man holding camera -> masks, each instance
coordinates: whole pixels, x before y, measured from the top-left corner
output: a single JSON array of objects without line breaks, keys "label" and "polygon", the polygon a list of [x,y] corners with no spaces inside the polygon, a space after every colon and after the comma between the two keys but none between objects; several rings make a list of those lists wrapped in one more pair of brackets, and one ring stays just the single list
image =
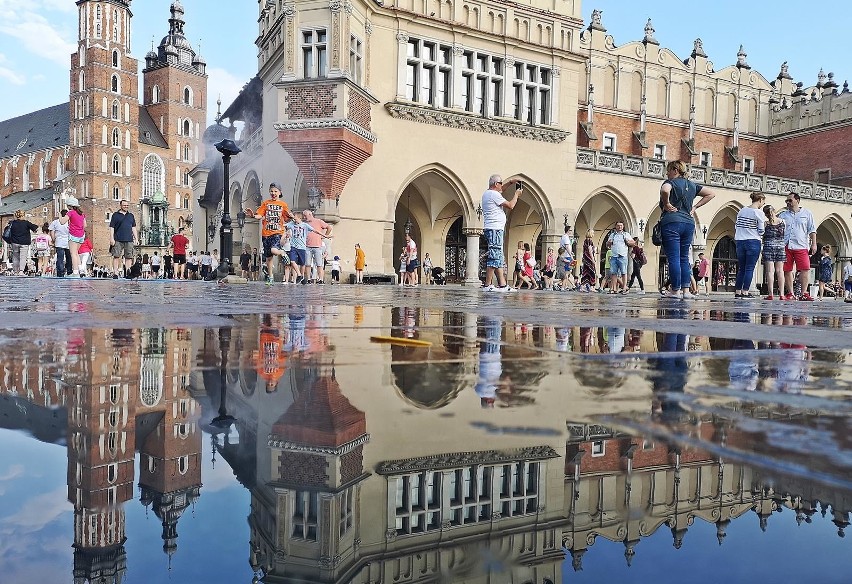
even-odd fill
[{"label": "man holding camera", "polygon": [[[515,291],[518,289],[508,286],[504,270],[504,257],[503,240],[506,222],[506,209],[513,209],[523,191],[523,183],[517,179],[512,179],[504,184],[500,175],[494,175],[490,176],[488,189],[484,192],[481,204],[483,216],[484,232],[488,247],[486,263],[486,270],[485,291]],[[508,200],[503,197],[501,192],[515,184],[514,195]],[[497,286],[492,284],[495,272],[497,277]]]}]

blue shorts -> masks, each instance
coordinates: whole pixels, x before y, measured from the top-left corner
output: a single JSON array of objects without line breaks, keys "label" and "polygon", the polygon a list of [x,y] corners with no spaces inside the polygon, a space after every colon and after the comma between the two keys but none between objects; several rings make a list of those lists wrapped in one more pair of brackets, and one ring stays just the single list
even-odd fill
[{"label": "blue shorts", "polygon": [[487,250],[486,267],[502,269],[504,263],[503,240],[504,230],[485,229],[484,234],[487,244]]},{"label": "blue shorts", "polygon": [[627,271],[627,258],[623,256],[616,256],[612,255],[610,261],[610,274],[618,276],[626,275]]},{"label": "blue shorts", "polygon": [[299,249],[291,248],[289,255],[291,262],[301,266],[307,265],[307,249]]},{"label": "blue shorts", "polygon": [[416,270],[419,266],[419,261],[417,260],[412,260],[407,264],[406,271],[410,273],[415,272]]},{"label": "blue shorts", "polygon": [[281,249],[281,234],[275,234],[268,236],[262,237],[262,243],[264,254],[264,258],[269,258],[273,256],[271,249]]}]

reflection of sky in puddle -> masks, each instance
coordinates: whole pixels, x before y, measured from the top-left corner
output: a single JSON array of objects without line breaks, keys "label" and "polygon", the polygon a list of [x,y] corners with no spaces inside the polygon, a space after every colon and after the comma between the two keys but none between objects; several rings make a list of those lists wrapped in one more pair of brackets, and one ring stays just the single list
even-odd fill
[{"label": "reflection of sky in puddle", "polygon": [[[794,573],[785,562],[754,562],[754,557],[825,553],[825,559],[807,573],[823,582],[849,565],[835,535],[845,532],[852,506],[849,354],[831,338],[824,344],[802,343],[793,331],[844,329],[840,320],[677,309],[609,311],[606,324],[594,326],[568,318],[550,325],[528,324],[506,316],[407,307],[290,305],[272,314],[232,314],[217,316],[219,327],[145,328],[126,321],[117,328],[68,327],[54,330],[0,331],[0,426],[15,454],[0,464],[0,508],[16,510],[0,515],[0,568],[14,579],[67,579],[70,566],[93,570],[92,557],[110,558],[126,582],[163,581],[170,575],[184,579],[251,580],[253,573],[270,581],[405,581],[409,572],[460,583],[483,574],[525,582],[532,564],[540,567],[536,581],[660,579],[667,570],[697,582],[710,581],[710,573],[690,574],[690,566],[713,562],[726,578],[784,579]],[[425,347],[370,343],[373,334],[426,341]],[[57,561],[26,567],[43,547]],[[444,552],[431,544],[440,535]],[[201,567],[194,559],[211,556]]]}]

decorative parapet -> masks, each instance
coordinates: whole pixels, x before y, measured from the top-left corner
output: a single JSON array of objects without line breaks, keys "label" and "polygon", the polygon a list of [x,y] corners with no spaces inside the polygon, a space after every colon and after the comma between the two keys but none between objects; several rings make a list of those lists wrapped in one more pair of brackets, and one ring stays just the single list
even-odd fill
[{"label": "decorative parapet", "polygon": [[488,133],[502,136],[527,139],[551,143],[561,143],[571,134],[564,130],[528,125],[512,121],[487,118],[472,114],[438,109],[410,104],[391,102],[384,105],[391,116],[395,118],[447,127]]},{"label": "decorative parapet", "polygon": [[307,119],[277,123],[273,125],[274,129],[278,131],[305,130],[322,129],[343,128],[348,130],[371,143],[376,143],[377,139],[375,135],[348,119]]},{"label": "decorative parapet", "polygon": [[[792,193],[798,193],[801,198],[846,204],[852,204],[852,187],[843,187],[803,180],[786,178],[708,167],[695,166],[688,169],[690,179],[696,183],[734,190],[755,191],[782,196]],[[577,169],[591,170],[657,179],[665,179],[665,161],[623,154],[577,147]]]},{"label": "decorative parapet", "polygon": [[425,457],[383,462],[378,465],[376,472],[381,475],[403,474],[428,470],[440,470],[457,468],[477,464],[484,464],[488,465],[513,462],[522,460],[529,461],[537,461],[558,458],[559,454],[552,448],[548,446],[537,446],[511,450],[451,453]]}]

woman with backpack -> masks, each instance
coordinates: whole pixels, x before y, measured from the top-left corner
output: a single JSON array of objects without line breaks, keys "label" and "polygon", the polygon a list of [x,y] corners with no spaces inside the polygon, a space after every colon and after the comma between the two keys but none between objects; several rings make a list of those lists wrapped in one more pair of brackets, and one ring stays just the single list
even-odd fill
[{"label": "woman with backpack", "polygon": [[26,267],[29,256],[29,249],[32,242],[32,238],[31,233],[38,232],[38,226],[26,219],[23,210],[16,210],[14,214],[14,219],[8,224],[8,240],[6,237],[6,230],[4,230],[4,240],[11,246],[12,266],[14,273],[21,276],[25,274]]},{"label": "woman with backpack", "polygon": [[687,169],[685,163],[678,161],[669,162],[667,166],[667,180],[661,185],[659,206],[662,211],[660,222],[662,242],[667,258],[672,287],[671,297],[682,299],[692,299],[696,297],[690,290],[691,276],[691,265],[689,253],[695,230],[694,210],[704,205],[716,195],[710,188],[696,184],[685,177]]},{"label": "woman with backpack", "polygon": [[645,294],[644,285],[641,274],[641,269],[647,262],[647,258],[641,245],[638,237],[634,238],[635,244],[632,248],[632,267],[631,276],[627,288],[628,291],[633,286],[634,279],[638,281],[640,288],[639,294]]}]

